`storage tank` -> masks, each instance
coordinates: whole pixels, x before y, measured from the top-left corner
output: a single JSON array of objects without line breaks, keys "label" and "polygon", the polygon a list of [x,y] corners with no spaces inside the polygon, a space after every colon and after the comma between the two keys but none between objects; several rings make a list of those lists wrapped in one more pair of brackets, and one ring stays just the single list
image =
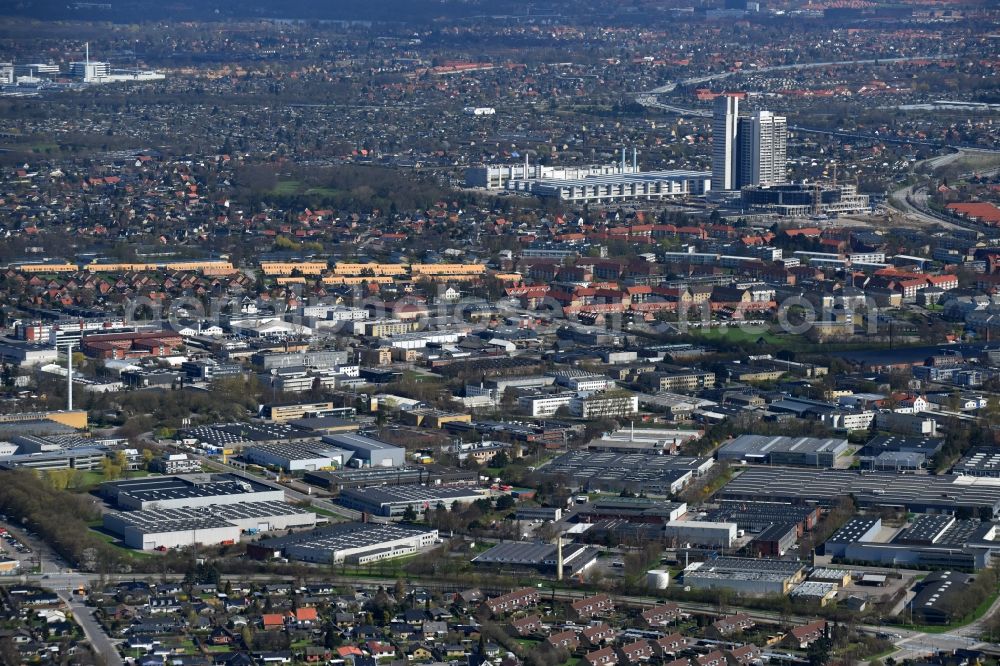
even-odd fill
[{"label": "storage tank", "polygon": [[661,590],[668,588],[670,577],[670,572],[666,569],[655,569],[647,572],[647,587],[651,589]]}]

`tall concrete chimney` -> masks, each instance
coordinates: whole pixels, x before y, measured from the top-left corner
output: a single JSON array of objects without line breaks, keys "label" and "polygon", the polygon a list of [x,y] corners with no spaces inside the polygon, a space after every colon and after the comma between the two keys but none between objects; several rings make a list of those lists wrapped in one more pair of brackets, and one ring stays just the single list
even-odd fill
[{"label": "tall concrete chimney", "polygon": [[73,344],[69,343],[67,346],[67,382],[68,380],[67,389],[67,411],[73,411],[73,388],[72,365],[72,354]]},{"label": "tall concrete chimney", "polygon": [[633,147],[632,160],[632,167],[633,173],[638,173],[637,164],[637,151],[636,147]]},{"label": "tall concrete chimney", "polygon": [[557,538],[557,567],[556,576],[558,581],[562,581],[564,572],[563,567],[563,541],[561,533]]}]

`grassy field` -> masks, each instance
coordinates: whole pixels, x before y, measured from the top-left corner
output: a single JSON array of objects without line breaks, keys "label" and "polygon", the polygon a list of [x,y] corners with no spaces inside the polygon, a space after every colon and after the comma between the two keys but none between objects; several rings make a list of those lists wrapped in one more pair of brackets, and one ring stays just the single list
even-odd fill
[{"label": "grassy field", "polygon": [[292,195],[298,193],[302,187],[302,182],[295,180],[285,180],[283,181],[279,181],[271,192],[277,195]]},{"label": "grassy field", "polygon": [[762,337],[766,343],[787,345],[791,342],[800,340],[799,336],[779,336],[770,331],[768,327],[748,327],[744,329],[737,327],[698,329],[689,330],[689,335],[707,340],[726,340],[732,342],[747,342],[754,343]]},{"label": "grassy field", "polygon": [[110,545],[121,551],[129,557],[140,558],[151,558],[156,554],[125,547],[116,537],[103,529],[101,520],[90,523],[91,532]]}]

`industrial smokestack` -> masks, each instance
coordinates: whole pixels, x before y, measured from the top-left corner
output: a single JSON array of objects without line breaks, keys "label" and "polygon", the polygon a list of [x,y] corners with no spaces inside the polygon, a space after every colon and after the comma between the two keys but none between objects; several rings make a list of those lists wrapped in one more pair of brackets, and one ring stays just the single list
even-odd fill
[{"label": "industrial smokestack", "polygon": [[625,173],[626,161],[626,151],[625,147],[622,147],[621,154],[621,173]]},{"label": "industrial smokestack", "polygon": [[68,382],[67,389],[67,411],[73,411],[73,389],[72,366],[72,354],[73,344],[69,343],[67,346],[67,378]]},{"label": "industrial smokestack", "polygon": [[637,164],[637,150],[634,146],[633,148],[632,161],[632,165],[633,173],[638,173]]},{"label": "industrial smokestack", "polygon": [[557,538],[557,569],[556,576],[558,581],[562,581],[564,573],[563,568],[563,544],[562,535],[560,534]]}]

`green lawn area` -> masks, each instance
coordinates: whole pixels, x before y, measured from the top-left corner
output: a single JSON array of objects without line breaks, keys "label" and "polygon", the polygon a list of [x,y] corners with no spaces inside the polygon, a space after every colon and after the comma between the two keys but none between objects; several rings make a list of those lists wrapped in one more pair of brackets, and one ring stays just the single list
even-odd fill
[{"label": "green lawn area", "polygon": [[96,535],[110,545],[118,549],[123,553],[130,557],[141,558],[150,558],[156,555],[153,553],[136,550],[126,547],[120,543],[115,536],[103,530],[101,521],[94,521],[89,524],[92,533]]},{"label": "green lawn area", "polygon": [[314,505],[310,505],[307,509],[316,513],[316,514],[338,519],[339,520],[344,520],[344,516],[320,507]]},{"label": "green lawn area", "polygon": [[336,189],[325,187],[313,187],[315,188],[310,188],[305,191],[305,195],[313,195],[324,196],[329,197],[336,196],[340,191]]},{"label": "green lawn area", "polygon": [[534,649],[539,643],[539,641],[525,638],[516,639],[516,643],[518,643],[525,651],[529,651]]},{"label": "green lawn area", "polygon": [[[81,472],[81,487],[85,489],[91,488],[107,480],[101,470],[89,470]],[[150,475],[149,471],[143,470],[130,471],[121,477],[130,479],[142,478]]]},{"label": "green lawn area", "polygon": [[279,181],[272,191],[274,194],[281,195],[287,195],[296,194],[302,188],[302,183],[297,180],[282,180],[284,181]]},{"label": "green lawn area", "polygon": [[786,345],[790,342],[800,340],[799,336],[793,336],[789,335],[779,336],[772,332],[767,325],[759,326],[748,326],[744,328],[734,327],[699,329],[690,329],[688,334],[708,340],[727,340],[733,342],[755,342],[762,337],[769,344],[782,344]]}]

